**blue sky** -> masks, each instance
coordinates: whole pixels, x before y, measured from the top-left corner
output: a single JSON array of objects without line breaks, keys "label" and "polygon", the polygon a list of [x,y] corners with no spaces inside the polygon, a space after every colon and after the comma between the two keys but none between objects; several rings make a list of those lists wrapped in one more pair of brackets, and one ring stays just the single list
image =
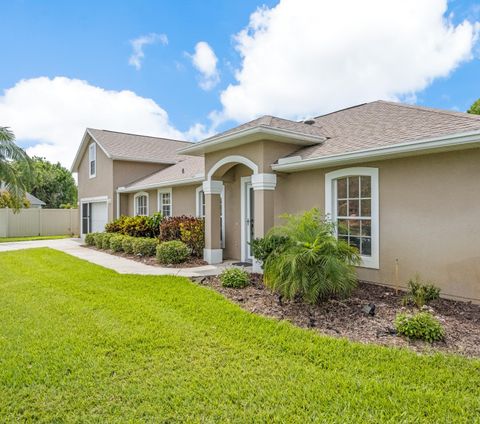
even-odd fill
[{"label": "blue sky", "polygon": [[[478,32],[480,17],[480,2],[461,0],[449,1],[447,10],[442,12],[443,0],[428,0],[429,6],[423,10],[396,12],[397,20],[379,6],[378,0],[368,0],[361,12],[351,11],[370,31],[352,28],[347,10],[341,11],[324,1],[288,0],[284,2],[247,0],[237,1],[46,1],[2,1],[2,24],[0,28],[0,48],[3,56],[0,78],[0,125],[12,126],[22,146],[33,147],[32,152],[69,165],[79,141],[79,128],[93,126],[170,136],[197,139],[263,113],[272,113],[296,119],[379,98],[399,99],[422,105],[464,111],[480,94],[480,50],[475,37]],[[60,86],[48,88],[55,77],[86,81],[89,86],[116,93],[126,90],[132,91],[146,111],[134,116],[127,107],[124,115],[113,107],[109,117],[108,103],[88,101],[88,95],[78,97],[73,90],[70,98]],[[207,91],[199,86],[203,73],[194,66],[192,56],[198,42],[206,42],[218,61],[215,70],[219,82]],[[139,69],[129,63],[133,40],[150,34],[165,35],[169,43],[154,42],[143,47],[144,56]],[[152,123],[152,112],[144,99],[152,99],[161,111],[169,115],[159,123]],[[433,28],[407,43],[395,47],[399,39],[429,24]],[[360,80],[352,82],[352,71],[344,72],[343,59],[357,69],[354,74],[365,73]],[[417,44],[427,43],[428,34],[434,34],[436,47],[415,51]],[[54,119],[66,111],[80,117],[67,124]],[[461,24],[466,20],[471,26],[471,41]],[[441,23],[428,19],[430,14],[446,21],[443,34]],[[16,86],[21,80],[32,81],[22,92]],[[411,63],[404,69],[395,65],[410,61],[408,50],[412,51]],[[318,24],[303,15],[318,13]],[[315,48],[333,33],[326,48]],[[412,30],[408,22],[419,17],[419,24]],[[455,40],[448,34],[447,25],[459,36]],[[251,24],[241,40],[233,38]],[[376,54],[368,52],[372,42],[379,48]],[[352,44],[367,31],[369,39]],[[331,51],[336,49],[336,39],[341,47],[337,57]],[[250,17],[262,5],[265,13]],[[40,90],[38,77],[48,77]],[[423,70],[423,55],[431,68]],[[316,66],[322,83],[315,83]],[[336,89],[336,93],[322,88],[331,85]],[[301,86],[302,79],[313,88]],[[268,64],[261,61],[263,56],[268,56]],[[334,35],[337,27],[342,39]],[[58,89],[55,99],[48,97]],[[411,7],[416,8],[416,2],[409,0]],[[320,21],[328,18],[328,26]],[[189,131],[196,125],[198,131]]]}]

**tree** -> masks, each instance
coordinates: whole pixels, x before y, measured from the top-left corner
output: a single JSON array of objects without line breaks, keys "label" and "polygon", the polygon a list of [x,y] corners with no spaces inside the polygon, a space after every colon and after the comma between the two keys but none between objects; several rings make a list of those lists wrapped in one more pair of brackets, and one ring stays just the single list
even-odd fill
[{"label": "tree", "polygon": [[[27,190],[36,197],[44,201],[47,208],[61,208],[68,204],[76,206],[77,202],[77,189],[74,178],[69,170],[65,168],[59,163],[54,164],[41,157],[32,157],[32,163],[33,177],[27,186]],[[20,169],[24,166],[20,164]]]},{"label": "tree", "polygon": [[[32,175],[31,170],[31,163],[29,158],[25,151],[15,144],[15,137],[12,131],[7,127],[0,127],[0,181],[3,187],[7,191],[12,200],[13,205],[22,205],[25,195],[26,187],[31,180]],[[18,164],[21,164],[21,171]],[[17,206],[13,209],[18,210]]]},{"label": "tree", "polygon": [[467,113],[480,115],[480,99],[479,99],[475,101],[467,111]]}]

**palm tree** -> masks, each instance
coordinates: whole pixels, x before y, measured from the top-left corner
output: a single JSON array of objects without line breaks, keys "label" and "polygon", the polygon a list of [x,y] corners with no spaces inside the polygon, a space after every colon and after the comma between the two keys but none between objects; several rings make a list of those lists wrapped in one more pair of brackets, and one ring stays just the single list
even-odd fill
[{"label": "palm tree", "polygon": [[32,171],[30,159],[24,150],[15,144],[15,137],[12,131],[7,127],[0,127],[0,180],[1,186],[7,190],[14,199],[16,204],[21,204],[25,195],[26,185],[32,175]]}]

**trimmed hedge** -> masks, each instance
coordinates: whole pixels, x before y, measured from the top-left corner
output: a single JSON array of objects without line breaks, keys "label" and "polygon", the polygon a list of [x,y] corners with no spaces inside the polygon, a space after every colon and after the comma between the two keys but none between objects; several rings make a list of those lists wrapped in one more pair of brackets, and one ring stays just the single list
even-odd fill
[{"label": "trimmed hedge", "polygon": [[95,238],[98,233],[87,233],[85,237],[85,241],[86,245],[90,246],[94,246],[95,244]]},{"label": "trimmed hedge", "polygon": [[94,243],[97,248],[101,249],[103,244],[103,238],[105,233],[95,233],[94,238]]},{"label": "trimmed hedge", "polygon": [[122,245],[122,249],[125,253],[129,254],[133,254],[133,242],[135,238],[130,236],[125,235],[124,237],[123,235]]},{"label": "trimmed hedge", "polygon": [[185,262],[188,258],[190,254],[190,250],[186,244],[178,240],[173,240],[171,241],[163,242],[158,245],[156,249],[156,257],[158,262],[162,264],[175,264]]},{"label": "trimmed hedge", "polygon": [[110,249],[110,240],[114,235],[115,237],[115,233],[104,233],[102,240],[102,249],[106,250]]},{"label": "trimmed hedge", "polygon": [[114,236],[110,238],[110,249],[115,252],[119,252],[123,251],[123,241],[125,237],[126,236],[120,235],[114,235]]},{"label": "trimmed hedge", "polygon": [[147,238],[134,238],[132,243],[133,247],[133,254],[140,256],[155,256],[158,243],[157,239]]}]

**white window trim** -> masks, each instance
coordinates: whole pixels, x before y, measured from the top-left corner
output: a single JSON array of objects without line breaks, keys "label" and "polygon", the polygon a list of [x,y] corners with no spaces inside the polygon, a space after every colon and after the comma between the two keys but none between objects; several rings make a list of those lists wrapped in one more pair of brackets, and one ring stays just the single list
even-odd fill
[{"label": "white window trim", "polygon": [[163,205],[161,193],[162,194],[166,193],[170,194],[170,216],[173,216],[173,199],[172,188],[170,187],[171,188],[166,188],[158,189],[157,192],[157,211],[163,214]]},{"label": "white window trim", "polygon": [[134,200],[133,198],[134,204],[134,214],[135,216],[139,216],[137,208],[137,198],[141,196],[146,196],[146,206],[147,212],[146,210],[146,215],[140,215],[143,216],[149,216],[149,194],[146,192],[139,192],[134,195]]},{"label": "white window trim", "polygon": [[336,222],[336,186],[334,183],[335,179],[351,176],[367,176],[371,177],[371,242],[372,256],[361,256],[362,261],[360,266],[366,268],[379,269],[379,181],[379,175],[378,168],[362,167],[352,167],[333,171],[325,174],[325,212],[327,216],[332,222]]},{"label": "white window trim", "polygon": [[[221,241],[221,247],[225,249],[225,221],[226,223],[225,214],[225,189],[223,185],[222,190],[220,195],[221,197],[222,217],[222,231],[223,237]],[[200,186],[196,188],[196,216],[198,217],[202,217],[201,214],[201,209],[200,192],[203,191],[203,185]]]},{"label": "white window trim", "polygon": [[[96,177],[97,163],[96,146],[96,142],[95,144],[94,142],[89,145],[88,150],[88,166],[89,178],[94,178]],[[92,159],[95,163],[95,172],[91,174],[91,165]],[[92,158],[93,155],[93,160]]]}]

